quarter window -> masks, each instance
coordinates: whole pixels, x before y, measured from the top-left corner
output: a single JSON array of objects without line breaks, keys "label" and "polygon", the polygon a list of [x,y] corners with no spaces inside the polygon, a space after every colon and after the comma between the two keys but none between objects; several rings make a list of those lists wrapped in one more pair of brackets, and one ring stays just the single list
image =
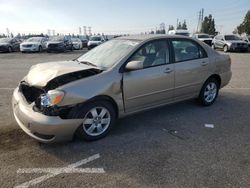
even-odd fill
[{"label": "quarter window", "polygon": [[131,57],[129,61],[142,61],[145,69],[146,68],[161,65],[171,62],[169,60],[169,49],[166,40],[162,40],[160,41],[156,41],[148,43],[142,47]]},{"label": "quarter window", "polygon": [[191,60],[196,59],[203,58],[207,57],[207,55],[204,49],[200,46],[194,42],[189,40],[173,40],[172,42],[174,50],[175,60],[175,62],[178,62]]}]

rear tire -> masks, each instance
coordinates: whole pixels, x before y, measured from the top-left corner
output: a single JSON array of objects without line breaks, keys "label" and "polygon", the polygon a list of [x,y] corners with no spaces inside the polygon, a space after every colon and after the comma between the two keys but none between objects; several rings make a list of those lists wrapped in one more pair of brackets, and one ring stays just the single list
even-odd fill
[{"label": "rear tire", "polygon": [[42,50],[42,47],[40,45],[39,47],[39,51],[41,54]]},{"label": "rear tire", "polygon": [[213,104],[216,100],[218,95],[219,89],[219,82],[214,78],[209,78],[204,84],[200,92],[198,99],[200,104],[204,106],[209,106]]},{"label": "rear tire", "polygon": [[78,118],[83,119],[83,121],[76,131],[75,134],[79,139],[88,141],[92,141],[100,139],[106,136],[113,126],[116,119],[116,114],[113,105],[109,102],[101,100],[96,100],[98,101],[92,101],[80,106],[73,109],[71,111],[69,114],[69,118]]},{"label": "rear tire", "polygon": [[11,47],[9,45],[8,50],[8,52],[11,53],[13,51]]}]

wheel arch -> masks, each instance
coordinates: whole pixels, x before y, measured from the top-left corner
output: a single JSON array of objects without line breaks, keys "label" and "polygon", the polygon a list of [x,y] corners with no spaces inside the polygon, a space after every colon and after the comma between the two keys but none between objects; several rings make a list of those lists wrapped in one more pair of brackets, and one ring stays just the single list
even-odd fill
[{"label": "wheel arch", "polygon": [[216,79],[218,81],[219,87],[220,89],[221,83],[221,79],[220,75],[216,74],[213,74],[209,77],[208,78],[204,83],[205,83],[210,79]]}]

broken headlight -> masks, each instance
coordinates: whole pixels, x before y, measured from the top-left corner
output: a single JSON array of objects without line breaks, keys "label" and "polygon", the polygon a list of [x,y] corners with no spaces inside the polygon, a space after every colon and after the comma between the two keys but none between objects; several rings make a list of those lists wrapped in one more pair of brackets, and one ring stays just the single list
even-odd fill
[{"label": "broken headlight", "polygon": [[40,105],[43,107],[48,107],[53,106],[58,104],[62,101],[64,96],[64,92],[63,91],[55,90],[51,90],[46,93],[47,94],[42,94],[40,97]]}]

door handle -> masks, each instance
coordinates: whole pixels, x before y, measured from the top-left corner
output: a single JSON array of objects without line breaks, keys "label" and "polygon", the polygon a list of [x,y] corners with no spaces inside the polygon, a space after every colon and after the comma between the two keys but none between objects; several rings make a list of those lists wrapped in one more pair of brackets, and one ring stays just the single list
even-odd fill
[{"label": "door handle", "polygon": [[208,62],[203,61],[201,64],[203,66],[209,65],[208,64]]},{"label": "door handle", "polygon": [[172,72],[173,72],[173,70],[169,68],[166,68],[164,72],[164,73],[168,74]]}]

